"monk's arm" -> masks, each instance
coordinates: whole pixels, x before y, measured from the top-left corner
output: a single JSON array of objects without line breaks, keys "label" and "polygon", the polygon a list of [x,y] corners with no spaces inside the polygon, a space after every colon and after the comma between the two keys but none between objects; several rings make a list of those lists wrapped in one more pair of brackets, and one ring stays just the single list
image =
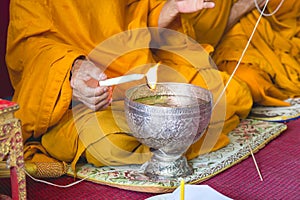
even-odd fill
[{"label": "monk's arm", "polygon": [[[50,11],[47,4],[41,0],[30,1],[18,0],[11,0],[10,13],[10,22],[7,39],[7,50],[6,59],[11,70],[11,71],[22,72],[31,71],[34,73],[39,73],[39,70],[46,71],[52,68],[62,60],[64,59],[71,58],[69,63],[68,70],[76,57],[83,54],[82,50],[67,44],[60,39],[59,30],[57,30],[53,23]],[[29,70],[32,66],[34,69]]]},{"label": "monk's arm", "polygon": [[[234,3],[231,9],[227,24],[225,31],[226,32],[232,28],[241,18],[254,9],[255,9],[255,4],[253,0],[239,0],[235,3]],[[261,8],[264,4],[265,0],[258,0],[258,4]]]},{"label": "monk's arm", "polygon": [[47,5],[44,1],[32,1],[10,0],[10,25],[8,31],[7,50],[6,59],[12,82],[15,89],[14,100],[16,100],[20,106],[20,110],[16,113],[22,120],[24,131],[30,133],[34,133],[36,137],[45,132],[49,126],[51,126],[57,122],[68,108],[72,97],[72,92],[69,81],[70,68],[76,57],[83,54],[83,52],[69,45],[59,41],[54,35],[59,33],[53,26]]}]

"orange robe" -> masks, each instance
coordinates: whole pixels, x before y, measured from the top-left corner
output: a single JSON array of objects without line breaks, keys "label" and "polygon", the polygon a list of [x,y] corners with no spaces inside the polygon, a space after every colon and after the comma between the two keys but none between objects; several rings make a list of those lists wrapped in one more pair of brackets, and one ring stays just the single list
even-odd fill
[{"label": "orange robe", "polygon": [[[105,71],[109,77],[121,75],[135,69],[139,70],[139,66],[152,64],[165,57],[163,53],[157,52],[153,57],[151,52],[148,48],[153,37],[143,30],[119,36],[124,31],[156,26],[163,2],[151,0],[147,1],[138,0],[94,1],[72,1],[12,0],[10,9],[11,19],[8,32],[7,57],[6,57],[10,75],[15,91],[13,99],[20,105],[20,109],[15,115],[22,120],[22,127],[24,142],[29,138],[41,138],[41,145],[37,142],[28,142],[25,151],[25,159],[33,161],[42,161],[44,153],[61,161],[72,162],[73,168],[84,151],[88,161],[96,165],[116,165],[138,163],[142,163],[149,159],[150,155],[149,148],[139,143],[127,130],[123,112],[118,103],[103,111],[93,112],[80,104],[69,110],[72,97],[72,90],[70,86],[70,70],[75,59],[82,55],[88,56],[99,66],[109,67]],[[230,143],[226,134],[238,125],[240,118],[246,117],[252,105],[250,93],[246,85],[235,80],[227,91],[226,102],[223,106],[223,115],[220,121],[216,121],[211,124],[220,124],[218,128],[221,135],[216,135],[214,149],[220,148]],[[205,65],[204,73],[212,75],[204,79],[198,75],[191,79],[190,75],[197,74],[201,66],[194,67],[185,63],[181,69],[177,68],[181,62],[179,58],[174,57],[173,62],[164,61],[184,76],[188,82],[206,87],[205,81],[209,81],[212,88],[219,90],[220,83],[228,79],[228,73],[219,73],[217,69]],[[199,155],[201,140],[192,146],[187,154],[189,159]],[[116,87],[114,96],[122,95]],[[220,81],[215,83],[214,77]],[[126,53],[126,47],[131,51]],[[188,27],[183,27],[184,31]]]},{"label": "orange robe", "polygon": [[[300,96],[300,37],[299,33],[300,27],[300,11],[300,2],[296,0],[285,1],[276,13],[269,17],[262,17],[249,46],[235,75],[239,78],[247,83],[251,91],[254,103],[269,106],[288,106],[289,104],[282,101],[290,97]],[[248,41],[260,14],[255,8],[253,11],[241,19],[223,38],[215,52],[214,59],[220,70],[232,73],[237,64]],[[270,13],[274,11],[282,0],[275,1],[270,1],[266,13]]]}]

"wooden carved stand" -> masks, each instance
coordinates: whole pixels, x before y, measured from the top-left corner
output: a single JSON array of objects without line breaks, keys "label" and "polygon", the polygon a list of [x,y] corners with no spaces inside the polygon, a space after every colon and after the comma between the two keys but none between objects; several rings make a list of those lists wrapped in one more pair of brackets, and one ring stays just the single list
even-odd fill
[{"label": "wooden carved stand", "polygon": [[[2,164],[5,163],[10,175],[11,180],[12,200],[19,199],[26,199],[26,179],[24,171],[23,146],[22,133],[21,128],[21,124],[20,120],[14,117],[14,113],[19,107],[18,105],[12,102],[6,100],[0,99],[0,161]],[[0,179],[1,177],[1,170],[3,173],[5,176],[5,169],[0,168]]]}]

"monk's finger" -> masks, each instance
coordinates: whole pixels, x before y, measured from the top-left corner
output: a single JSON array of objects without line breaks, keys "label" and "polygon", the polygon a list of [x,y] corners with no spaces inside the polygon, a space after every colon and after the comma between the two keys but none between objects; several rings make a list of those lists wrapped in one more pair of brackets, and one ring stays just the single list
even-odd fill
[{"label": "monk's finger", "polygon": [[203,8],[214,8],[215,7],[215,3],[210,1],[206,1],[204,0],[203,5],[202,4]]},{"label": "monk's finger", "polygon": [[100,96],[101,95],[106,92],[107,89],[103,87],[97,87],[93,88],[88,86],[84,83],[83,84],[79,84],[73,89],[76,89],[80,95],[80,96],[89,98],[90,97]]},{"label": "monk's finger", "polygon": [[104,100],[100,101],[97,103],[96,104],[85,101],[82,102],[89,108],[94,111],[96,111],[101,110],[107,108],[110,103],[106,97]]},{"label": "monk's finger", "polygon": [[96,105],[95,106],[95,111],[104,110],[105,109],[110,105],[111,101],[107,100],[108,101],[103,101]]},{"label": "monk's finger", "polygon": [[108,99],[109,93],[103,93],[103,94],[99,96],[89,97],[84,98],[84,101],[92,105],[96,105],[104,101],[108,101]]}]

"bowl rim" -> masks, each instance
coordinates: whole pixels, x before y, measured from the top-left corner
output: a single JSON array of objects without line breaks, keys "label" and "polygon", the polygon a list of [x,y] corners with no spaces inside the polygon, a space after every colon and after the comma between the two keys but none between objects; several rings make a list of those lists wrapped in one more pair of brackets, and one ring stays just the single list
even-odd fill
[{"label": "bowl rim", "polygon": [[196,104],[192,106],[185,106],[171,107],[157,106],[153,105],[149,105],[134,101],[129,97],[130,93],[132,93],[142,87],[148,87],[147,84],[141,84],[133,86],[129,88],[125,91],[125,97],[124,99],[125,105],[129,106],[133,108],[137,108],[133,105],[142,105],[144,106],[142,107],[154,109],[153,108],[168,110],[172,110],[176,109],[180,110],[187,109],[194,109],[200,106],[209,106],[212,110],[212,105],[213,101],[212,94],[208,89],[192,84],[188,83],[170,82],[158,82],[157,85],[181,85],[185,85],[187,86],[196,88],[205,91],[206,95],[208,95],[207,102],[204,98],[204,101],[207,103],[200,104],[202,105]]}]

